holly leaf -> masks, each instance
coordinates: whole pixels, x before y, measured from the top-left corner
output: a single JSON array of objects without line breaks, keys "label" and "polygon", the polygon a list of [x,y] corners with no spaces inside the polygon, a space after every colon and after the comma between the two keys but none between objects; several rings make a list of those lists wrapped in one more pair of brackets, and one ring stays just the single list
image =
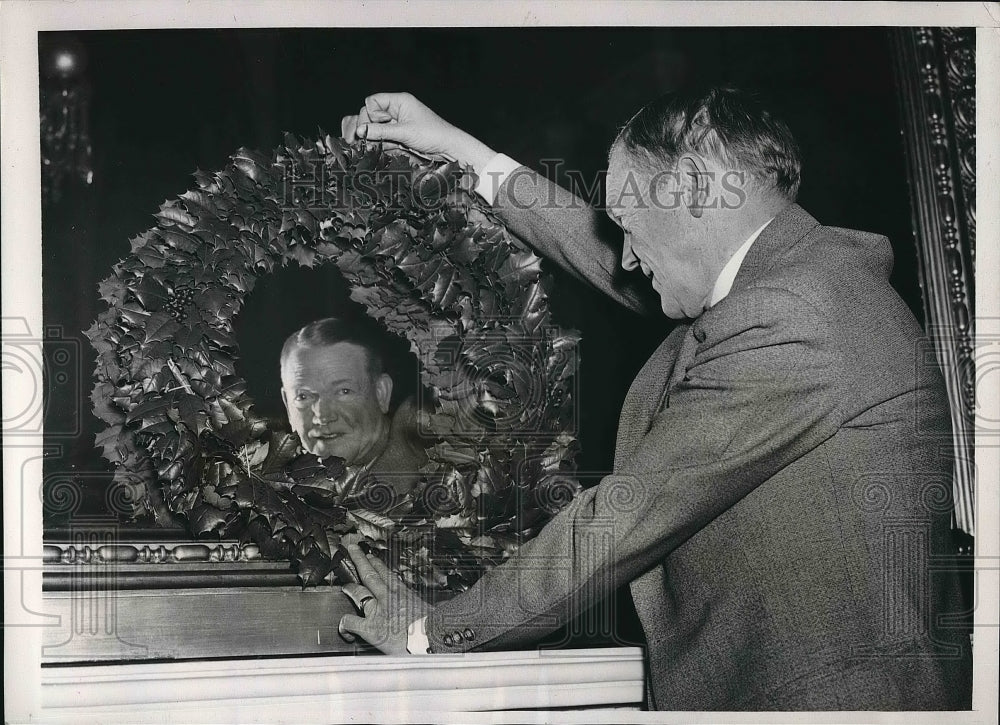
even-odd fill
[{"label": "holly leaf", "polygon": [[347,512],[348,518],[355,526],[359,534],[375,540],[389,541],[397,527],[396,521],[386,516],[363,508],[357,508]]},{"label": "holly leaf", "polygon": [[300,453],[300,442],[298,437],[295,433],[281,432],[272,432],[267,456],[261,467],[262,474],[268,474],[280,471]]},{"label": "holly leaf", "polygon": [[217,430],[217,434],[224,439],[236,445],[241,445],[249,439],[258,438],[267,428],[266,421],[247,414],[243,408],[224,397],[219,397],[217,402],[227,418],[227,423]]},{"label": "holly leaf", "polygon": [[266,180],[269,172],[268,166],[268,162],[262,155],[247,148],[241,148],[231,159],[234,165],[244,174],[253,180],[254,182],[261,183]]},{"label": "holly leaf", "polygon": [[461,279],[461,273],[454,268],[449,270],[444,270],[438,274],[431,292],[429,296],[431,302],[439,307],[444,308],[449,306],[455,301],[462,290],[459,280]]},{"label": "holly leaf", "polygon": [[297,484],[292,486],[291,491],[309,505],[324,508],[330,508],[337,505],[339,496],[336,491],[319,486],[303,484]]},{"label": "holly leaf", "polygon": [[123,458],[121,451],[120,441],[120,437],[122,429],[122,425],[112,425],[95,435],[95,446],[102,449],[102,454],[104,458],[113,463],[121,462]]},{"label": "holly leaf", "polygon": [[122,318],[132,325],[138,327],[142,327],[146,325],[151,314],[136,304],[125,304],[119,308]]},{"label": "holly leaf", "polygon": [[166,263],[166,258],[160,250],[150,243],[134,252],[136,259],[140,261],[144,267],[155,269],[164,267]]},{"label": "holly leaf", "polygon": [[212,430],[204,400],[194,395],[186,394],[178,397],[176,408],[180,421],[197,436],[203,432]]},{"label": "holly leaf", "polygon": [[459,241],[451,246],[448,251],[448,257],[455,263],[459,265],[467,265],[476,259],[478,254],[471,237],[467,236],[463,236]]},{"label": "holly leaf", "polygon": [[201,308],[217,316],[219,316],[225,310],[233,305],[232,296],[222,288],[212,287],[201,291],[198,297],[198,303]]},{"label": "holly leaf", "polygon": [[236,340],[232,336],[225,332],[209,325],[198,328],[203,331],[203,335],[220,347],[235,349],[238,345]]},{"label": "holly leaf", "polygon": [[95,416],[109,424],[119,424],[125,421],[125,413],[121,410],[111,405],[112,398],[115,391],[115,386],[107,382],[99,382],[92,390],[90,397],[93,407],[93,411]]},{"label": "holly leaf", "polygon": [[188,513],[189,526],[194,534],[199,535],[211,533],[224,528],[227,522],[227,515],[222,511],[212,506],[205,504],[194,506]]},{"label": "holly leaf", "polygon": [[314,249],[305,246],[301,244],[296,244],[290,247],[290,251],[292,255],[301,266],[312,268],[315,263],[316,253]]},{"label": "holly leaf", "polygon": [[174,397],[172,394],[163,396],[149,396],[130,410],[125,419],[126,423],[131,423],[147,416],[158,415],[166,415],[167,411],[174,405]]},{"label": "holly leaf", "polygon": [[[201,240],[191,234],[184,232],[165,228],[161,228],[157,232],[167,245],[177,250],[185,252],[193,252],[199,249],[202,245]],[[196,222],[191,216],[187,217],[192,219],[191,225],[193,226]]]},{"label": "holly leaf", "polygon": [[509,479],[506,479],[498,473],[493,465],[489,462],[485,462],[477,471],[474,483],[470,489],[470,494],[474,497],[493,494],[507,487],[510,483]]},{"label": "holly leaf", "polygon": [[182,328],[174,319],[167,314],[160,312],[155,312],[144,325],[144,338],[146,343],[162,342],[170,340]]},{"label": "holly leaf", "polygon": [[127,289],[126,285],[117,277],[113,276],[101,281],[98,285],[99,295],[101,299],[110,304],[116,304],[123,300]]},{"label": "holly leaf", "polygon": [[520,318],[524,328],[529,333],[534,333],[547,322],[548,312],[547,299],[542,285],[539,280],[529,285],[523,306],[520,314]]},{"label": "holly leaf", "polygon": [[500,267],[498,271],[499,278],[506,285],[516,287],[531,282],[535,282],[541,274],[541,259],[530,251],[511,253]]},{"label": "holly leaf", "polygon": [[331,560],[331,569],[334,573],[336,582],[341,584],[356,583],[360,583],[360,576],[345,548],[341,545],[336,548],[332,553]]},{"label": "holly leaf", "polygon": [[155,216],[162,222],[168,224],[172,223],[189,227],[193,227],[196,223],[196,219],[171,201],[167,201],[161,206],[160,210]]},{"label": "holly leaf", "polygon": [[306,452],[299,455],[284,467],[285,474],[293,480],[301,482],[320,477],[332,480],[340,479],[344,475],[346,468],[342,458],[333,456],[323,459],[311,453]]},{"label": "holly leaf", "polygon": [[412,191],[419,204],[426,206],[433,206],[447,195],[455,186],[461,171],[461,165],[457,162],[451,162],[441,166],[421,169],[415,176],[412,182]]}]

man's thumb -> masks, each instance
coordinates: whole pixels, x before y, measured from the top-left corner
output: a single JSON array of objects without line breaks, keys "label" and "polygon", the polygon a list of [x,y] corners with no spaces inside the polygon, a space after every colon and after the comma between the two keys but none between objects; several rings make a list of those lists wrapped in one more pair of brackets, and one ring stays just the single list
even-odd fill
[{"label": "man's thumb", "polygon": [[356,639],[354,635],[358,635],[365,639],[366,621],[363,617],[352,614],[345,614],[341,619],[338,626],[338,631],[343,639],[351,643]]}]

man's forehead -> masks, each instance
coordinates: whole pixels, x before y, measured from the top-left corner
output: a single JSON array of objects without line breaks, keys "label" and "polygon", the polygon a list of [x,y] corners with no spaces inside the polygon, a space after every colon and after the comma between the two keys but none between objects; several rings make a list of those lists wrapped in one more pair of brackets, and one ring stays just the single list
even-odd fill
[{"label": "man's forehead", "polygon": [[650,175],[637,168],[624,152],[617,152],[613,150],[609,158],[608,171],[606,179],[606,192],[607,204],[610,209],[627,209],[637,205],[644,201],[648,196],[646,187]]},{"label": "man's forehead", "polygon": [[608,158],[608,167],[606,181],[609,190],[613,187],[617,188],[621,186],[622,180],[625,176],[628,164],[626,163],[625,153],[616,146],[612,148]]}]

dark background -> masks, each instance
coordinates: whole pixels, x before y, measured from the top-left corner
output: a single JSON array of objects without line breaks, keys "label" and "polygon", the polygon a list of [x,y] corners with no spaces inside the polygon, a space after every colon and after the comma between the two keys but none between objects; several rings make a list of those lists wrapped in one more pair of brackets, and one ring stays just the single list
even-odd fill
[{"label": "dark background", "polygon": [[[619,127],[645,102],[675,87],[695,83],[725,83],[758,90],[789,123],[803,150],[803,179],[799,202],[823,223],[886,234],[897,252],[893,283],[918,317],[922,316],[887,30],[881,29],[447,29],[100,31],[72,34],[86,58],[84,76],[91,90],[90,120],[94,183],[68,182],[60,199],[43,207],[43,314],[47,329],[63,339],[48,346],[49,355],[60,346],[76,351],[80,375],[48,378],[45,438],[54,446],[45,466],[46,484],[71,477],[85,493],[75,516],[105,513],[110,469],[92,445],[101,423],[89,413],[93,353],[82,333],[103,308],[96,285],[129,250],[128,239],[152,226],[159,204],[193,186],[195,169],[216,170],[241,146],[271,150],[287,130],[308,138],[320,127],[336,135],[342,115],[356,113],[366,95],[378,90],[408,90],[452,122],[521,161],[544,171],[546,159],[563,161],[550,175],[564,182],[567,169],[589,178],[603,169],[607,147]],[[556,277],[553,305],[556,321],[582,331],[579,415],[580,469],[595,474],[610,469],[619,408],[634,374],[671,327],[668,320],[640,320],[550,267]],[[247,356],[242,372],[266,408],[276,402],[262,386],[276,374],[277,353],[285,334],[272,324],[275,309],[297,306],[299,313],[318,318],[341,293],[319,273],[294,272],[262,281],[248,299],[237,329]],[[40,53],[69,40],[64,33],[40,33]],[[47,524],[65,521],[47,509]]]}]

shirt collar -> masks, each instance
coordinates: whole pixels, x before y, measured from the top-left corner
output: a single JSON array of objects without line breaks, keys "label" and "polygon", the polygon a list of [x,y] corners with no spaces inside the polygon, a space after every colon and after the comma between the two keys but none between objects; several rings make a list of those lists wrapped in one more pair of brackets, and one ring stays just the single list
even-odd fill
[{"label": "shirt collar", "polygon": [[706,310],[714,306],[728,295],[738,273],[743,261],[755,240],[774,218],[773,216],[757,229],[734,253],[720,272],[706,304]]}]

